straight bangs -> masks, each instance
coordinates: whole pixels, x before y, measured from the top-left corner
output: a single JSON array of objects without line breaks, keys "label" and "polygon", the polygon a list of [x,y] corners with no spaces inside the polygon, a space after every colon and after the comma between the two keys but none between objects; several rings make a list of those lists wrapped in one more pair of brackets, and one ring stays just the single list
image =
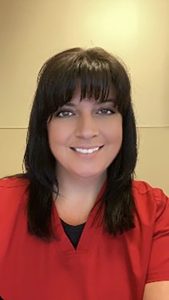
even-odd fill
[{"label": "straight bangs", "polygon": [[90,56],[82,53],[76,53],[76,57],[71,57],[63,62],[57,62],[56,57],[52,57],[44,66],[40,72],[39,77],[39,89],[43,92],[41,99],[44,99],[44,108],[45,120],[49,120],[58,109],[67,103],[70,102],[76,89],[80,87],[80,101],[85,98],[89,99],[94,98],[99,103],[105,102],[108,98],[110,89],[113,89],[115,96],[112,101],[119,111],[123,112],[123,102],[125,102],[124,95],[120,95],[120,91],[126,91],[126,83],[119,71],[119,67],[115,66],[111,61],[96,58],[91,60]]},{"label": "straight bangs", "polygon": [[112,88],[114,89],[111,79],[110,71],[108,63],[100,61],[92,61],[92,62],[85,60],[83,60],[78,71],[79,75],[78,76],[81,93],[81,95],[80,99],[88,98],[89,100],[93,98],[99,103],[105,102],[108,98],[110,89]]}]

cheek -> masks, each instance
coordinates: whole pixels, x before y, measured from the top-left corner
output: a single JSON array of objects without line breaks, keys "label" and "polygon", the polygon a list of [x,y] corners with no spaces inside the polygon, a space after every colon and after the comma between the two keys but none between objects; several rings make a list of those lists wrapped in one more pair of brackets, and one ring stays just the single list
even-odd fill
[{"label": "cheek", "polygon": [[55,148],[60,145],[66,145],[66,143],[70,135],[70,128],[68,128],[64,126],[60,126],[57,124],[50,122],[52,123],[48,125],[48,137],[49,145],[51,148]]},{"label": "cheek", "polygon": [[120,130],[116,131],[113,135],[112,133],[108,138],[109,140],[109,144],[114,148],[112,149],[120,149],[120,148],[122,144],[123,135],[122,134],[122,130]]},{"label": "cheek", "polygon": [[114,139],[120,142],[122,142],[123,134],[122,126],[119,126],[115,129],[114,134],[114,135],[112,133],[112,139],[114,137]]},{"label": "cheek", "polygon": [[122,121],[122,120],[119,116],[119,118],[110,124],[109,125],[109,129],[106,130],[105,133],[106,131],[106,136],[107,140],[109,143],[113,143],[114,144],[116,142],[120,144],[122,143],[123,136]]}]

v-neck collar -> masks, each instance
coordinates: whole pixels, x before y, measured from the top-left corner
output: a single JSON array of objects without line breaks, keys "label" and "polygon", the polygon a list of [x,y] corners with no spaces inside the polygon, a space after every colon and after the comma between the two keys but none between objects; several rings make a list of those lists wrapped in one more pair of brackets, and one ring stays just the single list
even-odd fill
[{"label": "v-neck collar", "polygon": [[[83,231],[79,240],[77,247],[75,249],[65,232],[61,221],[55,204],[53,202],[53,218],[54,228],[56,236],[56,241],[59,248],[62,251],[69,255],[76,254],[76,255],[82,253],[87,252],[89,247],[93,241],[94,241],[95,237],[94,231],[100,226],[100,222],[102,219],[103,213],[103,209],[101,207],[103,203],[102,202],[102,197],[105,190],[106,185],[106,181],[101,188],[98,194],[94,205],[92,209],[89,214],[88,218],[83,229]],[[98,218],[96,218],[99,208],[101,208],[99,212]]]}]

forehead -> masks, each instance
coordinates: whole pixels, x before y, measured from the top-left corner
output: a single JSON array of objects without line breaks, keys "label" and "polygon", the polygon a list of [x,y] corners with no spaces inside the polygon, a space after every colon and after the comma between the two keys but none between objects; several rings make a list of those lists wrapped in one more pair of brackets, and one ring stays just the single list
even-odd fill
[{"label": "forehead", "polygon": [[77,85],[74,92],[73,91],[72,99],[71,97],[70,102],[74,104],[78,104],[82,101],[84,100],[89,101],[93,103],[99,103],[106,102],[106,100],[109,101],[111,100],[114,103],[116,99],[116,92],[114,87],[112,86],[114,85],[110,85],[108,95],[107,93],[107,98],[105,99],[100,99],[102,98],[97,99],[96,100],[94,96],[89,97],[86,95],[83,99],[81,96],[81,89],[80,84],[77,84]]}]

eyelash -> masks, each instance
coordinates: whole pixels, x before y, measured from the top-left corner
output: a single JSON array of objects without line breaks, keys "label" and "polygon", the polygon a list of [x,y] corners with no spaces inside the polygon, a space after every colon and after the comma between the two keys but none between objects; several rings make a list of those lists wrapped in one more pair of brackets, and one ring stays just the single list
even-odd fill
[{"label": "eyelash", "polygon": [[[60,116],[60,114],[69,113],[73,114],[75,113],[69,110],[61,110],[57,112],[54,114],[54,117],[62,118],[66,117],[70,117],[73,115],[66,115],[66,116],[64,115]],[[106,108],[100,108],[102,109],[98,109],[98,111],[107,112],[102,114],[109,115],[115,114],[115,110],[110,109]]]}]

